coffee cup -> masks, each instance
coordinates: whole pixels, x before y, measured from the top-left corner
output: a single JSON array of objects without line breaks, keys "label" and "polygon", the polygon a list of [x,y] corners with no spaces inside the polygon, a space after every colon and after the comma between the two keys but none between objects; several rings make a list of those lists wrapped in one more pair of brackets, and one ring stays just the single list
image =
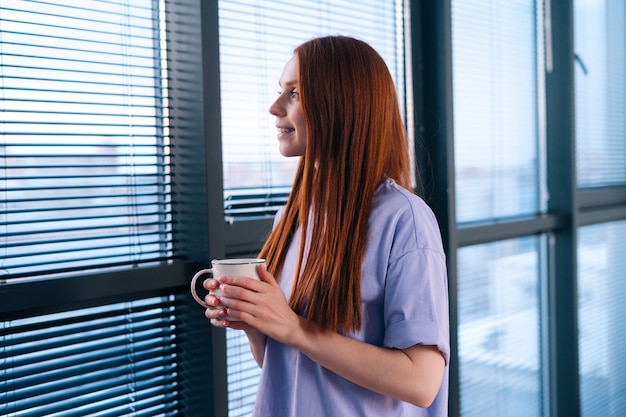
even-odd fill
[{"label": "coffee cup", "polygon": [[[212,268],[199,270],[193,277],[190,285],[191,289],[191,293],[196,302],[206,308],[214,307],[206,304],[203,298],[198,295],[196,288],[198,278],[204,275],[210,275],[215,278],[222,276],[245,276],[260,280],[257,271],[257,266],[266,264],[264,259],[248,258],[239,258],[237,259],[215,259],[211,261]],[[225,319],[233,321],[238,319],[227,316]],[[221,292],[216,288],[215,295],[219,296]]]}]

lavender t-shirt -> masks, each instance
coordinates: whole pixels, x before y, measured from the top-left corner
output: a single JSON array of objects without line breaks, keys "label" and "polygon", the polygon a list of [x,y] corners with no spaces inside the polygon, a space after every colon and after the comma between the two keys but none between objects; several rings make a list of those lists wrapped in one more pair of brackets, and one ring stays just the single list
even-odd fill
[{"label": "lavender t-shirt", "polygon": [[[348,334],[354,339],[379,346],[401,349],[417,344],[436,345],[444,355],[447,364],[449,360],[449,321],[446,265],[438,225],[432,212],[422,199],[398,186],[393,180],[386,180],[375,194],[369,222],[368,242],[363,262],[361,282],[362,312],[362,326],[359,332]],[[444,380],[434,403],[425,409],[371,391],[353,383],[315,363],[296,349],[268,338],[254,413],[254,417],[361,417],[442,417],[447,416],[448,384],[448,365],[445,371]],[[288,297],[291,291],[298,253],[299,232],[293,240],[279,279],[280,286]]]}]

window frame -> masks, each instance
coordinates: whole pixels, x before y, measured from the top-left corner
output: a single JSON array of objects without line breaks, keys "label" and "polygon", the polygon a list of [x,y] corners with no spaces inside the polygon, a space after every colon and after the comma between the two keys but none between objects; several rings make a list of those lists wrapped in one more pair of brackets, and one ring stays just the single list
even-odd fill
[{"label": "window frame", "polygon": [[432,170],[422,175],[426,184],[431,184],[432,206],[440,223],[448,258],[452,356],[450,368],[450,417],[460,417],[459,394],[457,303],[457,250],[465,246],[539,234],[548,234],[551,242],[548,249],[547,306],[548,352],[544,353],[550,368],[546,369],[549,386],[545,396],[552,399],[548,412],[551,417],[580,416],[580,400],[578,388],[578,333],[576,312],[577,252],[577,228],[585,225],[626,219],[626,185],[593,189],[578,189],[576,181],[574,116],[574,84],[573,1],[546,1],[546,15],[560,17],[549,20],[553,69],[546,72],[547,193],[551,196],[546,212],[522,218],[514,218],[496,222],[474,223],[458,225],[455,218],[454,136],[453,129],[451,35],[451,0],[436,2],[413,0],[411,4],[411,25],[412,29],[414,96],[421,99],[415,110],[417,115],[421,108],[427,108],[439,115],[440,122],[426,119],[423,126],[415,126],[416,131],[434,133],[425,135],[425,148],[430,154]]},{"label": "window frame", "polygon": [[[225,331],[208,326],[200,308],[189,295],[189,280],[196,270],[207,265],[211,257],[223,256],[223,205],[221,199],[208,197],[222,194],[221,169],[220,141],[219,118],[219,74],[217,46],[212,40],[217,38],[217,5],[199,0],[165,1],[168,39],[167,44],[169,70],[170,116],[178,119],[171,128],[170,136],[176,143],[171,155],[172,195],[176,195],[176,201],[172,201],[175,246],[173,260],[166,262],[89,271],[85,273],[59,274],[51,276],[42,275],[15,280],[0,277],[0,318],[6,320],[55,313],[162,295],[176,295],[179,344],[179,386],[181,411],[190,416],[206,415],[208,409],[212,415],[225,416],[227,411],[226,394]],[[200,88],[185,89],[192,78]],[[200,156],[202,175],[198,175],[196,156]],[[206,149],[199,154],[195,149]],[[191,177],[194,181],[184,182]]]}]

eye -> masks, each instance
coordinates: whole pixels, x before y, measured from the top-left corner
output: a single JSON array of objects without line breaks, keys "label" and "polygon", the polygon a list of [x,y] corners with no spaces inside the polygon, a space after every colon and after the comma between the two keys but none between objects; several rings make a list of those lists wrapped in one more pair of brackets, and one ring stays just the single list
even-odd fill
[{"label": "eye", "polygon": [[[298,92],[296,87],[294,87],[288,91],[288,95],[290,99],[299,99],[299,92]],[[277,90],[277,93],[279,96],[283,94],[283,90]]]}]

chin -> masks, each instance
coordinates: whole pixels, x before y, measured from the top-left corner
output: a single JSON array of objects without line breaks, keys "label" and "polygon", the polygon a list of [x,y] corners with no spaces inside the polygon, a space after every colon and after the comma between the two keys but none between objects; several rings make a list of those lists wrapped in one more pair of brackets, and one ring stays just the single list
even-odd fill
[{"label": "chin", "polygon": [[282,152],[282,151],[280,152],[283,157],[297,157],[302,156],[301,154],[292,152]]},{"label": "chin", "polygon": [[284,147],[280,147],[279,150],[280,154],[285,157],[299,157],[304,155],[304,150],[299,149],[295,149],[288,147],[282,148]]}]

